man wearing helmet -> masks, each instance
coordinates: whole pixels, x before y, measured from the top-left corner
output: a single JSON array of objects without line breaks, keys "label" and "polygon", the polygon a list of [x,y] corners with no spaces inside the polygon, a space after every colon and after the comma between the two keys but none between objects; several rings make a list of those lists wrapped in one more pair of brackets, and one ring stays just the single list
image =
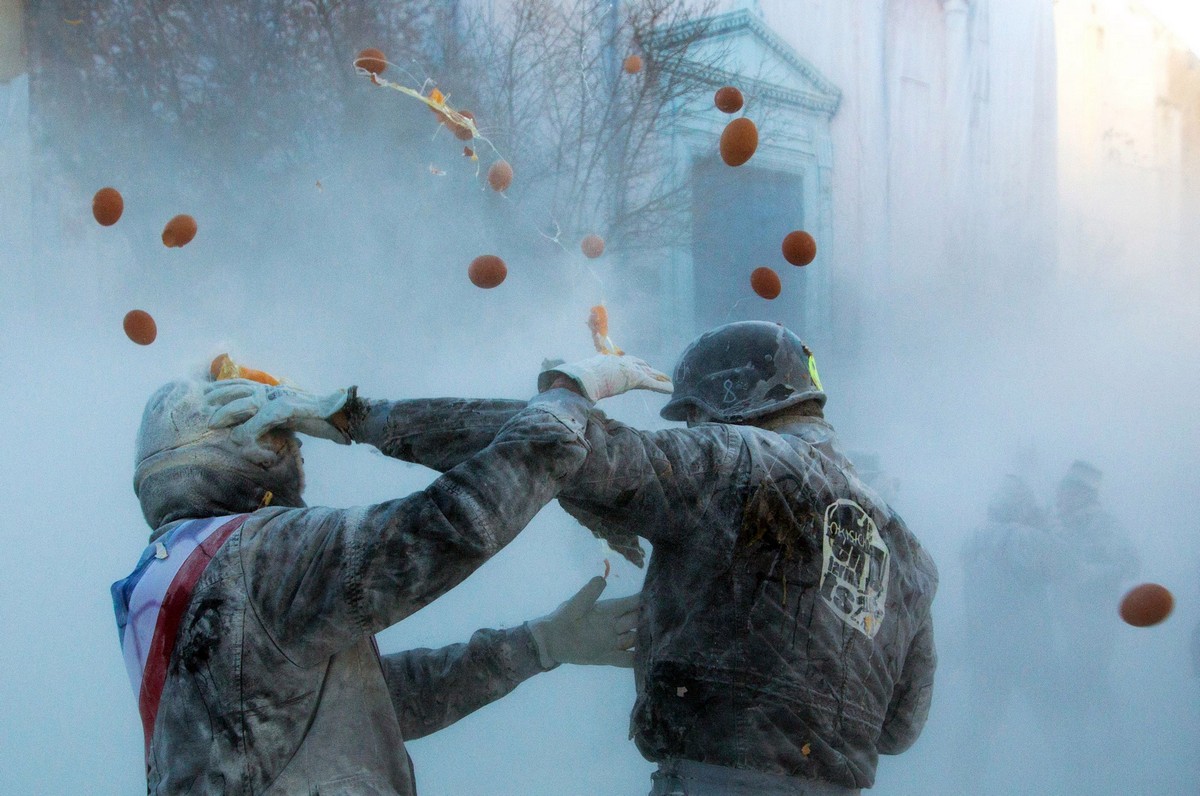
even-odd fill
[{"label": "man wearing helmet", "polygon": [[[144,728],[148,793],[294,793],[415,794],[415,782],[403,742],[441,729],[507,693],[528,677],[565,662],[630,666],[637,597],[596,603],[605,581],[598,577],[550,616],[507,630],[478,630],[466,644],[380,656],[373,635],[449,591],[515,537],[584,461],[587,402],[566,390],[546,390],[497,428],[493,439],[425,489],[405,498],[353,509],[305,507],[299,433],[350,443],[345,411],[362,402],[351,388],[325,396],[239,379],[215,382],[179,381],[164,385],[148,402],[138,434],[135,491],[153,534],[134,572],[111,588],[123,652]],[[591,370],[604,378],[594,399],[638,387],[669,388],[638,360],[614,357]],[[370,430],[358,428],[354,439],[371,444]]]},{"label": "man wearing helmet", "polygon": [[[739,321],[707,332],[687,347],[675,370],[675,393],[661,415],[689,426],[656,431],[637,430],[592,411],[587,424],[588,459],[558,495],[563,508],[639,565],[638,536],[654,545],[645,578],[635,661],[637,695],[630,727],[643,756],[659,764],[651,794],[851,794],[873,785],[878,754],[900,754],[916,740],[928,715],[935,662],[930,607],[938,580],[933,562],[899,517],[857,477],[822,416],[826,398],[808,350],[794,334],[778,324]],[[349,408],[351,434],[369,434],[389,454],[445,470],[485,444],[521,402],[442,399],[381,405],[357,401]],[[584,362],[543,372],[542,384],[573,388],[588,396],[597,380]]]}]

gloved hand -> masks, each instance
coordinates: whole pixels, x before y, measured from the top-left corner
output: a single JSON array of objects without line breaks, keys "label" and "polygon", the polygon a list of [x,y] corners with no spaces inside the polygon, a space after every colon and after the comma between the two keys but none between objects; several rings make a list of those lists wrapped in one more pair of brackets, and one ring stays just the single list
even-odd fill
[{"label": "gloved hand", "polygon": [[640,594],[597,602],[606,585],[605,578],[596,575],[578,593],[558,607],[553,613],[527,623],[536,644],[542,666],[548,668],[558,663],[609,665],[626,668],[632,668],[640,599]]},{"label": "gloved hand", "polygon": [[351,441],[347,431],[331,422],[330,418],[344,407],[349,397],[349,392],[344,389],[322,396],[286,386],[271,386],[242,379],[231,379],[215,382],[206,389],[204,399],[206,407],[211,413],[208,422],[210,428],[232,428],[231,437],[235,442],[253,450],[255,442],[265,433],[275,429],[284,429],[345,444]]},{"label": "gloved hand", "polygon": [[673,387],[669,376],[654,369],[642,359],[627,355],[600,354],[588,359],[556,366],[540,373],[538,382],[539,392],[550,388],[557,376],[562,375],[574,381],[584,396],[594,402],[607,397],[618,395],[633,389],[645,389],[662,393],[672,393]]}]

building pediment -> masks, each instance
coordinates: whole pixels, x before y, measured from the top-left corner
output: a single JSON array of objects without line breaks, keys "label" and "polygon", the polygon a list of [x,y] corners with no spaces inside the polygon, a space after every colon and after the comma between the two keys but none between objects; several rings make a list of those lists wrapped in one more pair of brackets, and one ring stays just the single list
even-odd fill
[{"label": "building pediment", "polygon": [[840,105],[841,91],[755,15],[744,9],[669,27],[655,38],[666,41],[696,37],[689,49],[689,57],[680,65],[715,86],[736,85],[746,94],[832,116]]}]

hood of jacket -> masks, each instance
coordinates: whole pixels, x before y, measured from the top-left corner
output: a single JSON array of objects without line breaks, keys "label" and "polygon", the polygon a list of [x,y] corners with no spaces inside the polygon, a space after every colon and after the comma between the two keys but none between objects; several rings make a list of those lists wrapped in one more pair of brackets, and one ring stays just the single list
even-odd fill
[{"label": "hood of jacket", "polygon": [[145,519],[153,530],[175,520],[251,512],[266,505],[301,507],[304,482],[298,442],[292,432],[276,431],[254,443],[268,449],[272,454],[267,465],[259,465],[246,456],[246,448],[232,440],[229,429],[211,429],[207,423],[213,409],[204,398],[211,383],[191,380],[176,380],[161,387],[147,401],[137,437],[133,486]]}]

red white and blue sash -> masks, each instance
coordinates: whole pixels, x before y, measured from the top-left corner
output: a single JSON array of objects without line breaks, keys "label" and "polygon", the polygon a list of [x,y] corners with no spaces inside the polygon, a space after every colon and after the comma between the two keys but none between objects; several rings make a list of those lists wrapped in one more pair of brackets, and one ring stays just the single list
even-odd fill
[{"label": "red white and blue sash", "polygon": [[189,605],[193,589],[210,561],[231,534],[240,527],[249,514],[186,521],[146,548],[133,572],[127,577],[113,584],[111,591],[125,663],[133,690],[138,699],[144,732],[147,757],[161,696],[180,623]]}]

